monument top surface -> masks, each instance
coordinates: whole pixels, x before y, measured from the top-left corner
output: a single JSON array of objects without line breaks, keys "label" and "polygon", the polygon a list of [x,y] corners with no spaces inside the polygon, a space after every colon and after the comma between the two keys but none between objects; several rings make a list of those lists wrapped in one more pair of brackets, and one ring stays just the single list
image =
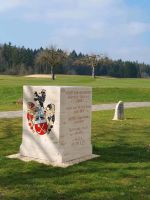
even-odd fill
[{"label": "monument top surface", "polygon": [[87,88],[91,89],[93,87],[85,86],[63,86],[55,85],[57,86],[45,85],[40,86],[42,85],[38,86],[40,85],[25,85],[22,87],[51,87],[55,88],[53,87],[62,88]]}]

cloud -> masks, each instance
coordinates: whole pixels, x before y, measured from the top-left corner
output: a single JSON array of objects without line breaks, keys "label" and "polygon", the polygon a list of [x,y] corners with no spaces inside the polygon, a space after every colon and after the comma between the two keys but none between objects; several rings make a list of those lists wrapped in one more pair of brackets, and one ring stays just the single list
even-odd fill
[{"label": "cloud", "polygon": [[7,0],[2,3],[1,1],[1,11],[15,8],[19,6],[24,5],[24,9],[19,12],[20,16],[29,22],[41,22],[46,23],[53,26],[53,32],[62,38],[62,40],[67,34],[70,38],[72,33],[72,38],[76,36],[82,36],[88,39],[113,39],[116,35],[120,38],[124,38],[126,36],[135,36],[149,30],[149,25],[139,21],[131,20],[131,18],[136,10],[131,9],[126,5],[124,0],[53,0],[49,1],[45,0],[32,0],[32,4],[29,0]]},{"label": "cloud", "polygon": [[[43,46],[46,46],[50,44],[56,44],[58,47],[71,50],[74,49],[78,51],[88,52],[92,51],[98,52],[102,51],[107,53],[115,58],[128,58],[135,57],[137,60],[136,52],[139,56],[140,60],[145,59],[144,54],[140,54],[140,50],[144,52],[146,56],[149,54],[145,53],[149,50],[142,42],[144,39],[144,34],[148,34],[150,31],[150,23],[143,18],[143,11],[138,6],[138,2],[135,7],[129,0],[48,0],[10,0],[0,1],[1,6],[0,9],[0,13],[15,9],[12,16],[17,20],[19,19],[23,24],[30,24],[30,28],[33,24],[33,29],[35,24],[39,27],[40,32],[39,41],[43,41]],[[47,33],[45,37],[41,30]],[[30,29],[31,32],[35,30]],[[37,31],[35,34],[38,35]]]},{"label": "cloud", "polygon": [[2,13],[7,11],[18,7],[22,5],[27,1],[23,0],[0,0],[0,13]]},{"label": "cloud", "polygon": [[149,54],[150,50],[150,47],[140,46],[136,46],[136,44],[133,46],[128,46],[120,47],[119,50],[119,52],[117,48],[109,49],[109,53],[114,59],[118,59],[120,58],[124,60],[135,61],[137,61],[143,63],[143,62],[147,64],[150,64]]},{"label": "cloud", "polygon": [[134,21],[136,22],[129,22],[131,23],[127,24],[127,28],[129,35],[133,36],[138,35],[143,33],[148,32],[150,31],[150,23],[145,23],[137,21],[138,22]]}]

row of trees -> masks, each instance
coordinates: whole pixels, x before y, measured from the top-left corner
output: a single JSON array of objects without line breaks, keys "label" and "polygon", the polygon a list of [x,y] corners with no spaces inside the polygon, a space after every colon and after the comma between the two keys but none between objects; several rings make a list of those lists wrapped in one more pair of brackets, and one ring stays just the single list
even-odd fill
[{"label": "row of trees", "polygon": [[23,47],[18,47],[14,46],[11,43],[0,45],[0,73],[3,74],[22,74],[20,75],[35,73],[51,73],[54,80],[55,76],[54,73],[65,74],[92,75],[94,79],[96,75],[99,76],[126,77],[132,78],[141,77],[150,77],[150,66],[143,63],[134,62],[128,61],[117,60],[113,60],[101,54],[98,55],[96,54],[85,55],[81,53],[77,54],[76,51],[71,51],[73,52],[68,53],[60,49],[56,49],[56,48],[52,46],[50,48],[42,49],[44,48],[36,49],[31,49]]}]

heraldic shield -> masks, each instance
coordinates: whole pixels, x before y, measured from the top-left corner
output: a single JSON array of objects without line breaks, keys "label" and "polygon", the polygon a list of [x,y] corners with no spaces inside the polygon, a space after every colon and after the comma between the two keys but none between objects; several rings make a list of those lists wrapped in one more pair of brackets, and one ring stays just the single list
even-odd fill
[{"label": "heraldic shield", "polygon": [[41,92],[34,92],[34,102],[27,102],[27,107],[28,109],[26,117],[27,117],[28,123],[29,126],[33,133],[36,133],[40,135],[49,134],[51,131],[54,125],[55,119],[55,105],[51,103],[44,107],[44,103],[46,98],[46,90],[41,90]]}]

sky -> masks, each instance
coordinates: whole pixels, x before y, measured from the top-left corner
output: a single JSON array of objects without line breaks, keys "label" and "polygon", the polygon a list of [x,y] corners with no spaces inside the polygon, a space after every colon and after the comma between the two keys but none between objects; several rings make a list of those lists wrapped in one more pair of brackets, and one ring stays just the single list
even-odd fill
[{"label": "sky", "polygon": [[142,62],[150,64],[150,6],[150,0],[0,0],[0,43],[2,44],[10,42],[14,45],[28,47],[33,49],[42,47],[44,48],[53,45],[64,50],[69,51],[76,50],[77,52],[103,54],[113,59],[118,59]]}]

